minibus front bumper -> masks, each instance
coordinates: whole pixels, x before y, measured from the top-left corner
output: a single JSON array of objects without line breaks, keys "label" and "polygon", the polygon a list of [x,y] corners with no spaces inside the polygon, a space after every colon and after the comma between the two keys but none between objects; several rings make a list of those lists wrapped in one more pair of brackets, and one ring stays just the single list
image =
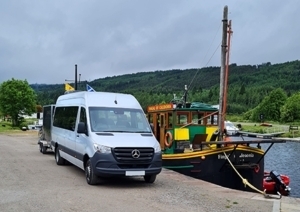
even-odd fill
[{"label": "minibus front bumper", "polygon": [[124,176],[135,176],[152,175],[156,175],[160,173],[162,169],[162,153],[154,153],[151,161],[143,162],[131,160],[129,161],[117,161],[112,153],[107,154],[105,153],[99,153],[97,151],[91,159],[92,164],[95,175],[101,177]]}]

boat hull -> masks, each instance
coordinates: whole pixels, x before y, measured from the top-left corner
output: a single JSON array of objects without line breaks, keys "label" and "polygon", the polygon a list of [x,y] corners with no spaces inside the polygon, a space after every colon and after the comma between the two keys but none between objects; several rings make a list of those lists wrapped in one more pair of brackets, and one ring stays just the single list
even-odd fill
[{"label": "boat hull", "polygon": [[220,149],[210,150],[205,150],[197,152],[167,155],[163,155],[163,167],[169,169],[173,170],[182,174],[216,184],[228,188],[249,191],[254,191],[243,184],[242,180],[227,160],[223,152],[227,154],[239,174],[255,187],[261,190],[263,189],[264,167],[264,162],[263,151],[259,149],[250,147],[238,147],[233,152],[233,148],[225,147]]}]

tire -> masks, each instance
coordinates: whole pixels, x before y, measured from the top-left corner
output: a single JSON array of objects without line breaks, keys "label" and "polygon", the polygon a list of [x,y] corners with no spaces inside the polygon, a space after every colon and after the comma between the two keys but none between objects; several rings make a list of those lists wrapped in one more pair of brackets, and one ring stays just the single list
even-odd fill
[{"label": "tire", "polygon": [[43,146],[43,143],[42,146],[42,152],[44,155],[47,151],[47,147]]},{"label": "tire", "polygon": [[148,183],[154,183],[156,179],[156,175],[145,175],[144,178],[145,182]]},{"label": "tire", "polygon": [[42,143],[39,143],[39,150],[41,154],[42,152]]},{"label": "tire", "polygon": [[65,159],[60,157],[59,149],[56,147],[55,150],[55,156],[56,164],[59,165],[64,165],[65,163]]},{"label": "tire", "polygon": [[100,180],[98,177],[98,176],[95,175],[94,172],[91,161],[89,158],[88,160],[85,167],[85,172],[86,180],[89,185],[94,185],[99,184]]}]

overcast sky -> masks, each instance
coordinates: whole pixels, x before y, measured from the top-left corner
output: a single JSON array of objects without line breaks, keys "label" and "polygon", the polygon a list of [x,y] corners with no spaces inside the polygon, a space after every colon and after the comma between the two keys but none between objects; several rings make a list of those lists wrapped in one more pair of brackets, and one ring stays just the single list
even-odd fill
[{"label": "overcast sky", "polygon": [[300,0],[214,0],[125,0],[53,0],[49,1],[33,0],[0,0],[0,83],[12,78],[26,80],[31,84],[36,83],[64,83],[66,79],[74,79],[74,67],[76,63],[82,80],[92,80],[109,76],[148,71],[175,69],[199,68],[207,66],[220,66],[221,23],[224,6],[228,4],[229,14],[233,31],[230,63],[241,65],[249,64],[254,65],[266,62],[279,63],[299,59],[300,47],[300,11]]}]

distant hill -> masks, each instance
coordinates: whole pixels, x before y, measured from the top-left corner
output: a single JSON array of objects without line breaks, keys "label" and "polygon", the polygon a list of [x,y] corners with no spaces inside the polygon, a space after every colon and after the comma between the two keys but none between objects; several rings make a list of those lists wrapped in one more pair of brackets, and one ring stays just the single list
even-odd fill
[{"label": "distant hill", "polygon": [[[184,84],[189,86],[193,78],[193,82],[189,88],[189,92],[188,101],[199,101],[212,104],[218,104],[219,94],[220,72],[220,67],[206,67],[199,69],[189,69],[181,70],[177,69],[162,71],[144,72],[96,79],[88,83],[97,91],[105,91],[129,93],[135,95],[144,108],[149,104],[153,104],[170,101],[173,97],[173,93],[179,96],[183,94]],[[228,113],[242,113],[258,105],[263,98],[271,91],[275,88],[283,88],[286,92],[288,96],[295,92],[300,90],[300,61],[295,61],[278,64],[265,63],[258,65],[241,65],[231,64],[229,70],[228,105]],[[38,104],[44,105],[46,104],[55,103],[58,96],[64,93],[64,84],[55,84],[51,85],[39,84],[35,84],[30,86],[37,92],[38,100]],[[77,88],[84,90],[86,82],[82,82]]]}]

